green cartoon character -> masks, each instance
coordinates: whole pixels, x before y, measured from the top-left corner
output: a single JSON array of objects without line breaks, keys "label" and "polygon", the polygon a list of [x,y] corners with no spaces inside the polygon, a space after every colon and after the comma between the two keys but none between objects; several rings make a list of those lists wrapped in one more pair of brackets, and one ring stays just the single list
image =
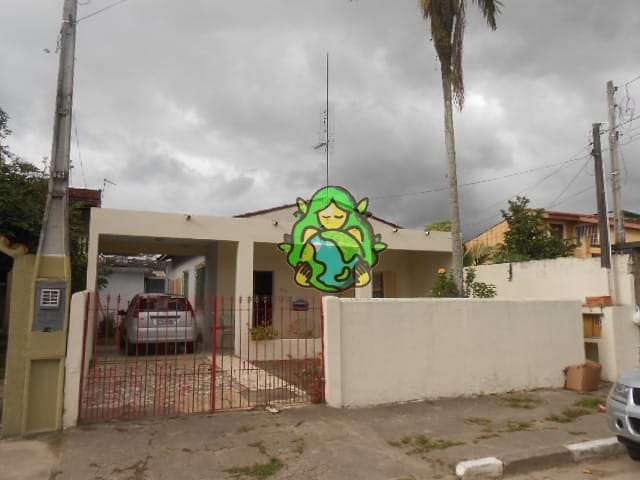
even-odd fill
[{"label": "green cartoon character", "polygon": [[285,235],[284,242],[277,246],[287,255],[287,261],[294,270],[294,281],[302,287],[311,287],[327,293],[339,292],[352,287],[363,287],[372,281],[371,269],[377,264],[379,253],[386,249],[387,245],[381,241],[380,235],[375,235],[366,215],[368,199],[364,199],[357,203],[352,195],[343,187],[329,186],[318,190],[308,202],[300,198],[296,201],[298,209],[294,216],[298,219],[293,227],[291,235]]}]

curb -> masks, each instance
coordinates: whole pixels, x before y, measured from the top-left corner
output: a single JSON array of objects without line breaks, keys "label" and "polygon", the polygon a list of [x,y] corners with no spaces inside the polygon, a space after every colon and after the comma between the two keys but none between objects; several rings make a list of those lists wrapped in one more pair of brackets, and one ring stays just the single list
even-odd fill
[{"label": "curb", "polygon": [[477,479],[493,479],[500,478],[506,474],[526,473],[535,470],[548,468],[573,462],[577,463],[586,460],[614,456],[624,452],[624,446],[614,437],[578,443],[557,447],[546,447],[533,452],[509,454],[499,459],[495,457],[489,457],[458,462],[455,469],[456,476],[462,480]]}]

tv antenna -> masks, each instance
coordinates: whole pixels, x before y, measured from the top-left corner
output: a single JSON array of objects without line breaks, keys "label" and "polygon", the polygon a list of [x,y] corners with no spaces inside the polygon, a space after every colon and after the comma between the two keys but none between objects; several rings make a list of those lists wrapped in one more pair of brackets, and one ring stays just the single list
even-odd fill
[{"label": "tv antenna", "polygon": [[325,107],[322,118],[322,132],[325,136],[318,144],[314,146],[314,150],[318,150],[324,147],[326,162],[325,160],[326,176],[326,187],[329,188],[329,159],[331,142],[330,133],[330,125],[329,121],[330,117],[329,102],[329,54],[327,51],[326,56],[326,100]]}]

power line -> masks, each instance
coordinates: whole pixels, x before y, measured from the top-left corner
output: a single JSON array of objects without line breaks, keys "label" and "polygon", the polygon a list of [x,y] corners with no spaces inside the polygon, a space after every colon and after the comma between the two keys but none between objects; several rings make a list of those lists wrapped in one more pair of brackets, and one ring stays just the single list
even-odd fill
[{"label": "power line", "polygon": [[[564,166],[564,165],[578,161],[584,158],[584,156],[582,157],[574,158],[560,162],[555,163],[520,171],[514,172],[501,176],[477,180],[466,183],[461,183],[458,187],[466,187],[491,182],[538,171],[545,169],[552,168],[559,165]],[[448,186],[443,186],[415,192],[402,193],[385,195],[370,197],[371,200],[376,199],[381,199],[402,197],[433,193],[443,191],[448,189]]]},{"label": "power line", "polygon": [[90,18],[99,14],[114,7],[127,1],[128,0],[119,0],[102,8],[84,16],[79,18],[76,20],[76,24],[86,19]]},{"label": "power line", "polygon": [[81,152],[79,136],[78,134],[77,119],[75,113],[72,113],[72,118],[76,143],[76,147],[79,161],[84,188],[87,188],[87,184],[86,179]]},{"label": "power line", "polygon": [[[543,177],[539,180],[533,184],[520,190],[516,193],[510,196],[493,203],[481,210],[479,213],[486,211],[506,202],[513,198],[521,195],[524,193],[537,187],[544,182],[555,175],[566,166],[565,165],[561,165],[560,167],[549,174]],[[465,223],[461,224],[464,226],[472,226],[477,225],[484,224],[493,219],[501,212],[496,212],[490,216],[483,219],[475,222]]]},{"label": "power line", "polygon": [[587,166],[589,162],[589,159],[587,159],[582,166],[574,176],[554,199],[547,208],[551,208],[559,203],[558,200],[567,192],[570,187],[581,174]]},{"label": "power line", "polygon": [[567,201],[576,197],[591,190],[595,189],[595,185],[592,185],[571,195],[567,197],[563,200],[552,206],[557,206],[561,204],[566,203]]},{"label": "power line", "polygon": [[640,80],[640,75],[639,75],[624,83],[623,86],[626,86],[630,84],[635,82],[636,81]]}]

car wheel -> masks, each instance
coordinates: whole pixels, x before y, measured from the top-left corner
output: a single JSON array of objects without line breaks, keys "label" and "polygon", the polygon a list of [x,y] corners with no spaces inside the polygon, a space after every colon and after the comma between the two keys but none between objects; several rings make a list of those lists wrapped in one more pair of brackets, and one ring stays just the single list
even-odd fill
[{"label": "car wheel", "polygon": [[629,457],[635,461],[640,461],[640,446],[636,447],[637,446],[630,446],[628,445],[626,446]]}]

